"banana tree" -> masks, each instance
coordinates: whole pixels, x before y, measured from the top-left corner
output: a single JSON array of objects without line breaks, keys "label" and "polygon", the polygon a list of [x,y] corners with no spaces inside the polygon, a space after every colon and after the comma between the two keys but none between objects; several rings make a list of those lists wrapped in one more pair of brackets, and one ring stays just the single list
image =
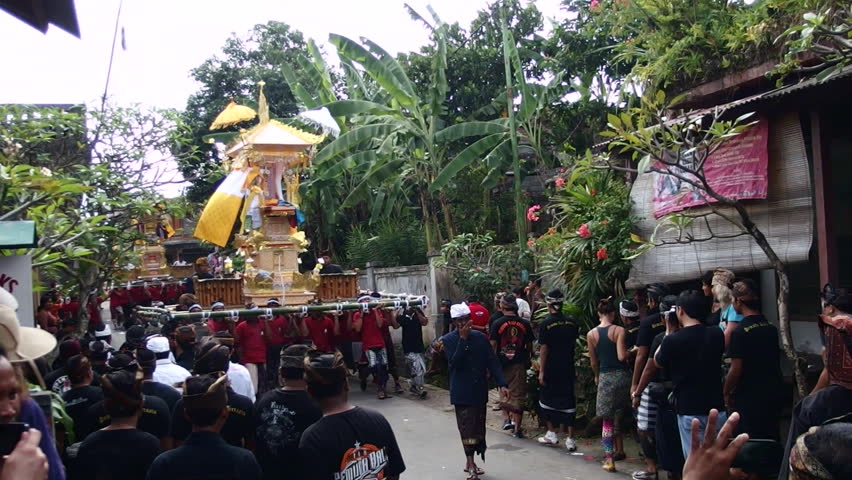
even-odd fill
[{"label": "banana tree", "polygon": [[[331,245],[330,238],[343,216],[343,211],[348,210],[346,217],[358,221],[373,221],[399,214],[402,206],[407,204],[408,191],[399,176],[389,175],[398,164],[393,164],[379,171],[374,170],[379,164],[377,156],[389,152],[376,150],[359,152],[336,162],[315,162],[309,174],[309,180],[302,184],[303,207],[319,222],[312,222],[318,237]],[[366,78],[348,59],[340,59],[344,72],[343,81],[335,83],[331,70],[314,42],[310,39],[307,43],[308,56],[297,57],[298,68],[283,67],[285,77],[296,98],[309,110],[337,102],[340,89],[350,101],[386,102],[385,95],[370,78]],[[344,116],[334,115],[344,135],[349,131],[349,125]]]},{"label": "banana tree", "polygon": [[[489,171],[483,182],[485,186],[494,187],[505,169],[511,166],[511,157],[510,126],[506,119],[500,118],[492,121],[471,121],[451,126],[436,134],[436,141],[442,145],[461,140],[468,140],[474,137],[481,137],[457,154],[441,171],[431,186],[432,191],[439,190],[448,184],[457,173],[482,160]],[[504,25],[504,52],[509,58],[515,85],[513,89],[520,98],[516,110],[517,133],[522,144],[521,148],[532,154],[538,162],[547,164],[550,156],[543,142],[546,129],[543,119],[549,107],[566,95],[571,87],[565,87],[562,73],[557,74],[545,85],[527,82],[522,67],[515,39],[510,31]]]},{"label": "banana tree", "polygon": [[350,205],[368,196],[384,204],[373,204],[372,212],[390,212],[401,196],[411,193],[417,198],[426,228],[428,249],[436,249],[443,240],[442,224],[448,236],[455,235],[453,221],[448,202],[443,192],[430,190],[430,185],[444,166],[446,148],[435,140],[436,136],[444,127],[445,102],[447,93],[447,27],[430,7],[431,23],[409,9],[414,16],[429,27],[436,47],[432,62],[431,84],[426,94],[420,95],[400,64],[393,56],[369,39],[363,38],[358,42],[337,34],[330,35],[330,43],[336,47],[346,74],[347,98],[324,104],[335,117],[345,117],[351,128],[325,147],[313,158],[317,169],[344,170],[361,166],[362,174],[343,205]]}]

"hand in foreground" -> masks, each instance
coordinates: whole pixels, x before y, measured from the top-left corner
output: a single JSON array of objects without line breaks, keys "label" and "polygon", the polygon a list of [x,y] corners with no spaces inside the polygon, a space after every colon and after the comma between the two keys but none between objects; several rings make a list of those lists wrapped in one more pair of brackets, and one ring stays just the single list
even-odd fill
[{"label": "hand in foreground", "polygon": [[541,386],[545,386],[544,373],[545,372],[541,371],[538,376],[538,381]]},{"label": "hand in foreground", "polygon": [[48,475],[48,463],[47,458],[39,447],[41,436],[41,432],[35,429],[31,429],[23,433],[18,443],[14,449],[5,459],[0,476],[0,480],[17,480],[21,479],[40,480],[46,479]]},{"label": "hand in foreground", "polygon": [[631,400],[632,406],[635,410],[639,407],[641,399],[641,395],[636,395],[632,393],[631,396]]},{"label": "hand in foreground", "polygon": [[472,326],[472,322],[468,320],[463,326],[459,328],[459,334],[461,338],[467,340],[469,336]]},{"label": "hand in foreground", "polygon": [[728,480],[730,476],[730,469],[738,451],[748,440],[748,434],[741,434],[732,441],[728,442],[740,419],[739,413],[734,412],[716,436],[716,425],[718,418],[718,411],[714,409],[710,411],[705,432],[703,444],[699,444],[699,436],[700,424],[697,419],[693,419],[691,427],[691,451],[683,470],[683,480]]}]

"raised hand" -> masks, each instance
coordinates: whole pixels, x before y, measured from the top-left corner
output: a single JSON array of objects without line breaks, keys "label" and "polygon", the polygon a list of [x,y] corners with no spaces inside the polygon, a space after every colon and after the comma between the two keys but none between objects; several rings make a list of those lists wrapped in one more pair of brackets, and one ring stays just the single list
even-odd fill
[{"label": "raised hand", "polygon": [[739,413],[733,413],[716,436],[716,426],[718,419],[718,410],[712,409],[709,415],[703,443],[699,440],[700,423],[697,419],[693,419],[691,427],[691,451],[683,470],[683,480],[728,480],[730,476],[730,469],[738,451],[748,440],[748,434],[742,434],[736,437],[733,441],[729,441],[740,419]]}]

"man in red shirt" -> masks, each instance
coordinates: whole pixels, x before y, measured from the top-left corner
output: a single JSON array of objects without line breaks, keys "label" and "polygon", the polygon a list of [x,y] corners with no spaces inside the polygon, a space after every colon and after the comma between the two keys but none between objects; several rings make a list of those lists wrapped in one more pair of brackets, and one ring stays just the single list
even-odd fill
[{"label": "man in red shirt", "polygon": [[324,352],[331,353],[334,351],[332,339],[340,335],[340,321],[337,315],[333,316],[325,314],[322,312],[312,312],[304,321],[315,349]]},{"label": "man in red shirt", "polygon": [[485,306],[480,303],[478,297],[474,295],[468,296],[468,306],[470,310],[470,317],[472,325],[472,329],[482,332],[488,337],[489,333],[489,328],[490,312]]},{"label": "man in red shirt", "polygon": [[[383,400],[388,397],[386,390],[388,378],[388,361],[384,338],[382,334],[382,328],[386,321],[385,316],[379,309],[371,309],[359,311],[353,314],[352,327],[354,331],[360,333],[363,351],[366,357],[368,366],[378,386],[378,398]],[[369,303],[374,299],[369,296],[362,296],[357,300],[361,303]],[[365,388],[365,378],[362,378],[362,388]]]},{"label": "man in red shirt", "polygon": [[[207,327],[211,335],[216,333],[225,331],[229,333],[233,336],[235,333],[235,323],[236,317],[233,318],[227,317],[225,318],[210,318],[207,322]],[[216,312],[225,310],[225,306],[223,302],[216,301],[211,304],[211,311]]]},{"label": "man in red shirt", "polygon": [[[265,367],[267,352],[267,340],[270,335],[269,320],[264,316],[248,316],[245,320],[238,324],[235,330],[235,343],[241,361],[248,370],[256,392],[262,392],[260,387],[264,385]],[[258,309],[254,306],[252,310]]]}]

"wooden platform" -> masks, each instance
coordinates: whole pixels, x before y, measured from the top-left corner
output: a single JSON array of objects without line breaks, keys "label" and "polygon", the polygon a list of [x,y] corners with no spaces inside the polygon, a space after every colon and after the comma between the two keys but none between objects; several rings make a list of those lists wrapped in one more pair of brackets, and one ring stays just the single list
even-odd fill
[{"label": "wooden platform", "polygon": [[194,283],[195,295],[198,302],[204,309],[209,309],[211,304],[216,301],[222,301],[227,307],[243,307],[245,303],[243,295],[243,278],[234,278],[212,279],[201,280],[194,278]]},{"label": "wooden platform", "polygon": [[317,293],[317,298],[323,302],[331,302],[344,299],[352,299],[357,297],[359,292],[358,283],[358,273],[343,273],[341,274],[332,274],[320,275],[320,284]]}]

